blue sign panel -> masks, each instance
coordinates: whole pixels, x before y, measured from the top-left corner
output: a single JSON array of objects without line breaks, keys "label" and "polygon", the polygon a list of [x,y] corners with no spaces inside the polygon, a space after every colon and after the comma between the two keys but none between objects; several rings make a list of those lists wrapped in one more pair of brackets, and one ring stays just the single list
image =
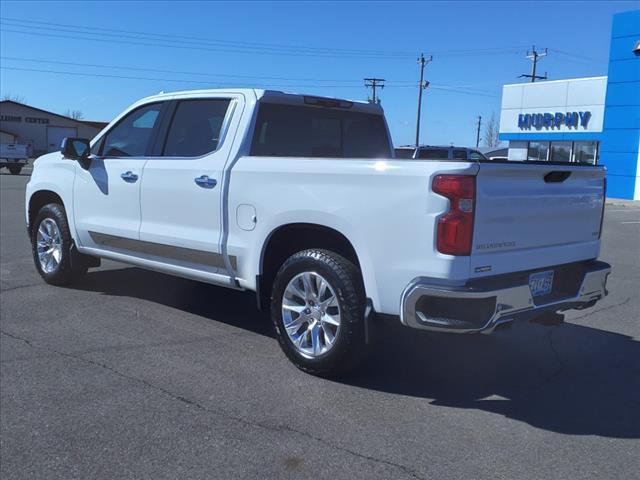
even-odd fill
[{"label": "blue sign panel", "polygon": [[518,127],[521,129],[529,129],[534,128],[538,130],[545,128],[560,128],[563,124],[569,128],[573,128],[577,129],[579,125],[586,128],[591,117],[591,111],[584,112],[566,112],[523,114],[519,114],[518,121]]}]

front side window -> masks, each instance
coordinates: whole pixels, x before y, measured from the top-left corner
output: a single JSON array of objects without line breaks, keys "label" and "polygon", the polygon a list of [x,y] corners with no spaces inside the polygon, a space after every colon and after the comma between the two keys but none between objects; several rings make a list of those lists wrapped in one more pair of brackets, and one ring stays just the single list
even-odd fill
[{"label": "front side window", "polygon": [[91,154],[97,156],[98,156],[101,150],[105,138],[103,135],[98,141],[94,143],[93,147],[91,149]]},{"label": "front side window", "polygon": [[594,141],[580,141],[578,142],[574,142],[573,153],[573,161],[581,163],[596,164],[597,162],[597,157],[598,143],[600,142]]},{"label": "front side window", "polygon": [[143,106],[130,113],[126,116],[114,127],[98,143],[102,145],[101,152],[104,157],[140,157],[146,155],[153,130],[162,108],[162,103],[156,103]]},{"label": "front side window", "polygon": [[567,163],[571,161],[571,142],[565,141],[560,141],[556,142],[551,142],[550,155],[550,161],[555,162],[567,162]]},{"label": "front side window", "polygon": [[453,151],[452,158],[455,160],[467,160],[467,153],[466,149],[454,149]]},{"label": "front side window", "polygon": [[529,142],[527,160],[530,161],[547,161],[548,159],[549,142]]},{"label": "front side window", "polygon": [[219,146],[222,127],[230,101],[229,99],[199,99],[180,101],[177,106],[167,135],[163,153],[163,156],[183,157],[191,157],[200,156],[216,150]]},{"label": "front side window", "polygon": [[388,158],[390,154],[388,134],[382,115],[344,110],[292,105],[261,103],[259,110],[250,155],[257,156],[308,157],[361,158]]},{"label": "front side window", "polygon": [[[449,149],[445,148],[421,148],[418,153],[418,159],[441,160],[448,160],[449,156]],[[466,158],[466,151],[465,153],[465,160]]]}]

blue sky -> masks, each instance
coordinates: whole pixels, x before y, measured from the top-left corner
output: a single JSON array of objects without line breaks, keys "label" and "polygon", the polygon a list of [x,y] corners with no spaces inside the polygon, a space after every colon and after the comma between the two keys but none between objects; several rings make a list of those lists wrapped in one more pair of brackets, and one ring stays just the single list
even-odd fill
[{"label": "blue sky", "polygon": [[539,73],[548,72],[550,79],[606,75],[612,14],[638,8],[638,2],[607,1],[563,2],[245,2],[16,2],[0,1],[0,95],[18,95],[34,106],[63,114],[68,109],[82,111],[86,119],[108,121],[133,101],[156,92],[223,86],[267,86],[283,90],[365,100],[369,93],[363,86],[363,77],[384,77],[388,82],[380,94],[395,144],[412,143],[415,133],[419,52],[433,55],[433,61],[427,65],[424,77],[432,83],[424,95],[421,141],[434,144],[475,144],[476,116],[499,116],[501,85],[523,81],[517,75],[530,72],[531,62],[524,57],[531,44],[550,52],[539,64]]}]

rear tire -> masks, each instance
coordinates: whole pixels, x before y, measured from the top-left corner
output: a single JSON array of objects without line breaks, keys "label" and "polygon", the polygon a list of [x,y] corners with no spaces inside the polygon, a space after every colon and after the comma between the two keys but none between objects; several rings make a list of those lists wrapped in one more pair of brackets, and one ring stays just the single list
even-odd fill
[{"label": "rear tire", "polygon": [[17,175],[21,173],[22,167],[21,166],[9,165],[7,168],[12,175]]},{"label": "rear tire", "polygon": [[367,352],[364,333],[365,296],[360,272],[355,265],[343,257],[331,251],[318,249],[311,249],[296,253],[284,262],[277,274],[273,285],[271,299],[271,314],[280,346],[289,359],[300,369],[308,373],[321,376],[335,376],[353,369],[365,360]]},{"label": "rear tire", "polygon": [[62,205],[51,203],[41,208],[34,220],[31,233],[32,251],[36,269],[46,283],[59,286],[69,285],[84,275],[89,268],[82,260],[83,256],[76,251],[70,232],[65,210]]}]

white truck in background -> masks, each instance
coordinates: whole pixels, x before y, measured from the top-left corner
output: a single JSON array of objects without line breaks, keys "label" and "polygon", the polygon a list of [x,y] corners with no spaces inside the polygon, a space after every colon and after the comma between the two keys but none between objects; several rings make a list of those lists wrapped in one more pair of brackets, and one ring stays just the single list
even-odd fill
[{"label": "white truck in background", "polygon": [[0,168],[6,167],[12,175],[19,175],[23,167],[27,165],[28,161],[28,145],[2,143],[0,146]]},{"label": "white truck in background", "polygon": [[191,91],[157,95],[138,101],[109,124],[94,140],[66,139],[62,150],[38,158],[26,192],[26,218],[36,269],[48,284],[69,284],[105,258],[230,288],[255,291],[260,307],[269,308],[281,348],[297,367],[315,374],[332,375],[351,368],[364,358],[369,332],[379,316],[390,316],[410,328],[453,333],[489,332],[507,321],[553,315],[566,309],[590,307],[605,296],[610,265],[597,261],[604,208],[605,172],[601,166],[539,162],[487,162],[480,159],[444,160],[396,159],[381,107],[373,104],[261,90],[236,89]]}]

